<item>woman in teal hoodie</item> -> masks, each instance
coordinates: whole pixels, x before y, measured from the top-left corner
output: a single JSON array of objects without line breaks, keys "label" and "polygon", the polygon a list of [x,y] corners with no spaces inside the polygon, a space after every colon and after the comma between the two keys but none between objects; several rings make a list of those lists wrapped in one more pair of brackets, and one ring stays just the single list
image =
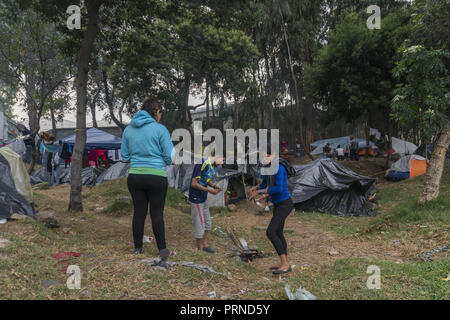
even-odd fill
[{"label": "woman in teal hoodie", "polygon": [[166,166],[172,164],[175,151],[170,134],[166,127],[159,123],[162,115],[162,105],[152,98],[148,98],[143,101],[142,110],[135,114],[130,124],[124,131],[122,139],[121,156],[125,162],[130,162],[130,167],[128,179],[128,187],[133,200],[134,208],[134,214],[132,223],[135,253],[143,253],[143,245],[144,225],[149,205],[153,231],[161,259],[164,264],[171,252],[167,249],[165,239],[165,230],[163,214],[168,185]]}]

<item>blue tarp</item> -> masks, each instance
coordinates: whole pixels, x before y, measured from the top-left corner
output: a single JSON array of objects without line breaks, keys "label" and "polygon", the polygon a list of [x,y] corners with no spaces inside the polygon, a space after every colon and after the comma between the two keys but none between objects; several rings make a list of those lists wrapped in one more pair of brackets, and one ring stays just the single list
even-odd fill
[{"label": "blue tarp", "polygon": [[[114,150],[117,150],[121,148],[121,144],[122,140],[120,138],[108,133],[95,128],[91,128],[86,130],[87,136],[86,144],[85,148],[88,149]],[[68,143],[72,148],[75,143],[75,134],[61,140]]]},{"label": "blue tarp", "polygon": [[[348,149],[350,144],[350,136],[346,136],[344,137],[333,138],[321,140],[319,140],[312,143],[311,142],[311,146],[316,147],[318,147],[327,144],[325,143],[329,143],[331,148],[334,149],[339,145],[345,149]],[[362,149],[366,147],[366,140],[364,139],[358,138],[354,138],[358,141],[359,145],[359,148]],[[370,141],[369,143],[370,147],[376,148],[374,143]]]}]

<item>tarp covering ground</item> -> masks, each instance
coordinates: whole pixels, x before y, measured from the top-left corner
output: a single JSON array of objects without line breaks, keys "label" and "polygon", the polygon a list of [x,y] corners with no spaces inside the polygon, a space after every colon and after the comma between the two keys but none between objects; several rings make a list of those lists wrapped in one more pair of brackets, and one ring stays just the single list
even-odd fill
[{"label": "tarp covering ground", "polygon": [[341,164],[330,159],[320,159],[306,165],[299,165],[293,166],[296,172],[295,176],[289,178],[289,188],[295,207],[300,210],[307,211],[315,211],[324,212],[340,216],[375,216],[376,213],[368,198],[371,190],[377,180],[375,179],[363,176],[358,174]]},{"label": "tarp covering ground", "polygon": [[34,217],[34,211],[32,205],[32,192],[30,182],[30,178],[20,156],[7,146],[0,149],[0,219],[5,219],[10,217],[12,213],[16,213],[23,214],[30,217]]},{"label": "tarp covering ground", "polygon": [[[89,187],[95,186],[98,178],[103,172],[104,174],[105,169],[93,167],[87,167],[82,170],[82,185]],[[46,177],[45,168],[41,168],[32,175],[30,179],[32,185],[44,182],[48,182]],[[60,168],[59,183],[62,184],[70,184],[71,178],[71,168],[70,167],[66,168]]]}]

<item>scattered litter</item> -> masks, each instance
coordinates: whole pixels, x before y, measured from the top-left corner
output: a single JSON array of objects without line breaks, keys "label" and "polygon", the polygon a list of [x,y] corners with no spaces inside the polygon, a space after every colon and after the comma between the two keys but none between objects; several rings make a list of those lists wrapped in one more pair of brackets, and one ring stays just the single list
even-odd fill
[{"label": "scattered litter", "polygon": [[81,293],[81,295],[82,297],[87,299],[92,297],[92,292],[88,290],[84,291]]},{"label": "scattered litter", "polygon": [[0,238],[0,248],[4,248],[8,247],[11,243],[9,240],[2,238]]},{"label": "scattered litter", "polygon": [[[167,261],[167,265],[171,267],[173,267],[177,265],[180,266],[195,268],[196,269],[206,273],[211,273],[220,275],[226,277],[228,280],[229,278],[226,274],[219,272],[216,271],[210,267],[192,262],[188,262],[184,261],[180,262],[173,262]],[[140,261],[152,267],[155,267],[161,260],[158,258],[146,258]]]},{"label": "scattered litter", "polygon": [[444,281],[448,281],[446,282],[450,281],[450,273],[447,278],[443,278],[440,280]]},{"label": "scattered litter", "polygon": [[293,292],[291,292],[291,289],[289,285],[287,283],[285,286],[285,290],[289,300],[316,300],[317,298],[312,294],[305,289],[300,287],[297,291]]},{"label": "scattered litter", "polygon": [[417,256],[423,261],[426,262],[432,262],[433,260],[433,255],[437,253],[444,252],[448,251],[450,248],[450,244],[449,244],[445,246],[441,246],[427,252],[423,253]]},{"label": "scattered litter", "polygon": [[330,256],[338,255],[340,253],[338,251],[334,250],[328,252]]},{"label": "scattered litter", "polygon": [[207,293],[207,297],[211,298],[212,299],[216,298],[216,292],[214,291],[209,292]]},{"label": "scattered litter", "polygon": [[397,246],[401,245],[401,242],[398,240],[393,240],[392,243],[393,246]]},{"label": "scattered litter", "polygon": [[153,242],[153,237],[147,236],[144,235],[143,238],[143,242],[145,243],[149,243]]},{"label": "scattered litter", "polygon": [[7,219],[0,219],[0,225],[6,224],[7,223]]},{"label": "scattered litter", "polygon": [[237,207],[235,206],[237,205],[231,204],[228,205],[228,210],[232,212],[235,211],[236,211]]},{"label": "scattered litter", "polygon": [[[52,258],[57,259],[59,259],[59,261],[53,266],[56,267],[59,265],[62,267],[61,271],[66,274],[68,266],[71,264],[71,257],[79,257],[81,254],[77,252],[60,252],[62,253],[51,254]],[[67,257],[69,258],[67,259],[63,259]]]},{"label": "scattered litter", "polygon": [[78,257],[82,254],[75,252],[62,252],[60,253],[52,254],[52,258],[56,259],[60,259],[71,256],[74,257]]},{"label": "scattered litter", "polygon": [[48,288],[52,286],[56,286],[60,284],[60,281],[56,280],[44,280],[42,281],[41,281],[40,285],[42,286],[40,287]]}]

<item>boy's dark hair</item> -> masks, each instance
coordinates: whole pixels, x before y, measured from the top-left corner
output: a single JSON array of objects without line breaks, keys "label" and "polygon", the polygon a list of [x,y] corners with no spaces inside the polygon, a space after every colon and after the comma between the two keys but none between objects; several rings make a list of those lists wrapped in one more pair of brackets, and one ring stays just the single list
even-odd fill
[{"label": "boy's dark hair", "polygon": [[142,110],[146,111],[154,118],[155,118],[158,111],[162,110],[162,106],[158,100],[152,97],[146,97],[142,103]]}]

